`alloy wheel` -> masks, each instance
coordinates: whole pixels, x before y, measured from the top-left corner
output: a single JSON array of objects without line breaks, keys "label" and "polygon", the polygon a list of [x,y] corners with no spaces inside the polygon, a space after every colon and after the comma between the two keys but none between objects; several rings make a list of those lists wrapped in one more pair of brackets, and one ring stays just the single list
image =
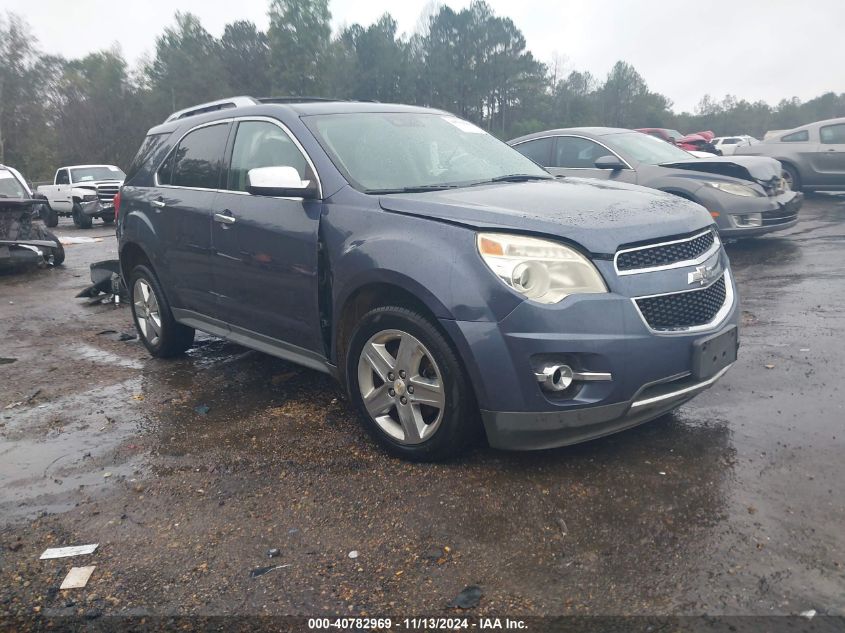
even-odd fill
[{"label": "alloy wheel", "polygon": [[445,390],[442,375],[432,354],[421,341],[407,332],[392,329],[378,332],[367,341],[360,354],[358,364],[358,385],[365,408],[380,429],[394,440],[402,444],[419,444],[432,437],[442,422],[445,408]]},{"label": "alloy wheel", "polygon": [[143,337],[149,344],[155,346],[159,341],[161,334],[161,319],[158,301],[149,282],[142,278],[135,280],[133,291],[134,307],[137,323]]}]

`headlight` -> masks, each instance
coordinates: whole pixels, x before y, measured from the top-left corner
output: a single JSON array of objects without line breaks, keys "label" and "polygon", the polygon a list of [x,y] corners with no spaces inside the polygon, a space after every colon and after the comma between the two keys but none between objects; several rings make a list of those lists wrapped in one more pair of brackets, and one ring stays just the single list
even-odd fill
[{"label": "headlight", "polygon": [[726,193],[746,197],[763,197],[764,194],[761,193],[751,187],[741,184],[720,182],[706,182],[706,185],[717,189]]},{"label": "headlight", "polygon": [[552,241],[522,236],[497,233],[482,233],[477,235],[477,248],[484,262],[503,283],[531,300],[546,304],[557,303],[570,294],[607,293],[607,287],[594,265],[574,249]]},{"label": "headlight", "polygon": [[87,202],[89,202],[94,201],[98,199],[98,196],[95,194],[87,194],[82,196],[82,201]]}]

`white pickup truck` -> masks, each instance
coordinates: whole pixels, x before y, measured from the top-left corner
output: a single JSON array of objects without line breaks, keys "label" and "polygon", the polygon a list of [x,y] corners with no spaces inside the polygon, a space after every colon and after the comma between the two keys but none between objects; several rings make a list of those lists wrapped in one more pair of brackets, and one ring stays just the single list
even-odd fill
[{"label": "white pickup truck", "polygon": [[45,221],[49,227],[58,224],[58,216],[70,216],[78,228],[90,228],[94,217],[99,217],[107,224],[114,222],[114,206],[113,199],[123,182],[125,175],[121,169],[112,165],[78,165],[58,168],[53,184],[39,186],[36,192],[48,200],[49,208]]}]

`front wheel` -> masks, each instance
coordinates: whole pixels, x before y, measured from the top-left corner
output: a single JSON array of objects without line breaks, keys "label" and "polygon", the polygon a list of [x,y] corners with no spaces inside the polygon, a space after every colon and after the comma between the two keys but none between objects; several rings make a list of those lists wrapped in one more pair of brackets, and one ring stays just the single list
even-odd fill
[{"label": "front wheel", "polygon": [[77,228],[84,229],[88,229],[92,227],[92,218],[84,214],[80,205],[81,204],[74,202],[72,209],[72,219]]},{"label": "front wheel", "polygon": [[58,213],[49,206],[49,204],[43,204],[40,211],[40,216],[45,225],[50,228],[56,227],[58,224]]},{"label": "front wheel", "polygon": [[373,437],[392,454],[415,461],[437,461],[455,456],[466,448],[478,428],[478,415],[469,383],[453,348],[429,319],[415,311],[399,307],[381,307],[364,315],[352,335],[347,354],[347,380],[351,397],[358,407],[366,427]]},{"label": "front wheel", "polygon": [[195,333],[194,329],[176,322],[166,298],[154,273],[146,265],[138,265],[132,270],[129,286],[133,320],[142,342],[152,356],[160,358],[172,357],[181,354],[192,345]]},{"label": "front wheel", "polygon": [[784,164],[782,167],[782,176],[788,189],[794,191],[800,191],[801,187],[801,179],[796,169],[789,165]]}]

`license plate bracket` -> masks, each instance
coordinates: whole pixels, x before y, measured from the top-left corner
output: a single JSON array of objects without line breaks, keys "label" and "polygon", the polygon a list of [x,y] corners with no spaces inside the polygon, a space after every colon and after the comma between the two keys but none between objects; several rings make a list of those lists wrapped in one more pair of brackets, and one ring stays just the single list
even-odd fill
[{"label": "license plate bracket", "polygon": [[737,357],[738,328],[734,325],[719,333],[693,341],[692,371],[695,379],[704,380],[711,377],[727,366],[736,361]]}]

